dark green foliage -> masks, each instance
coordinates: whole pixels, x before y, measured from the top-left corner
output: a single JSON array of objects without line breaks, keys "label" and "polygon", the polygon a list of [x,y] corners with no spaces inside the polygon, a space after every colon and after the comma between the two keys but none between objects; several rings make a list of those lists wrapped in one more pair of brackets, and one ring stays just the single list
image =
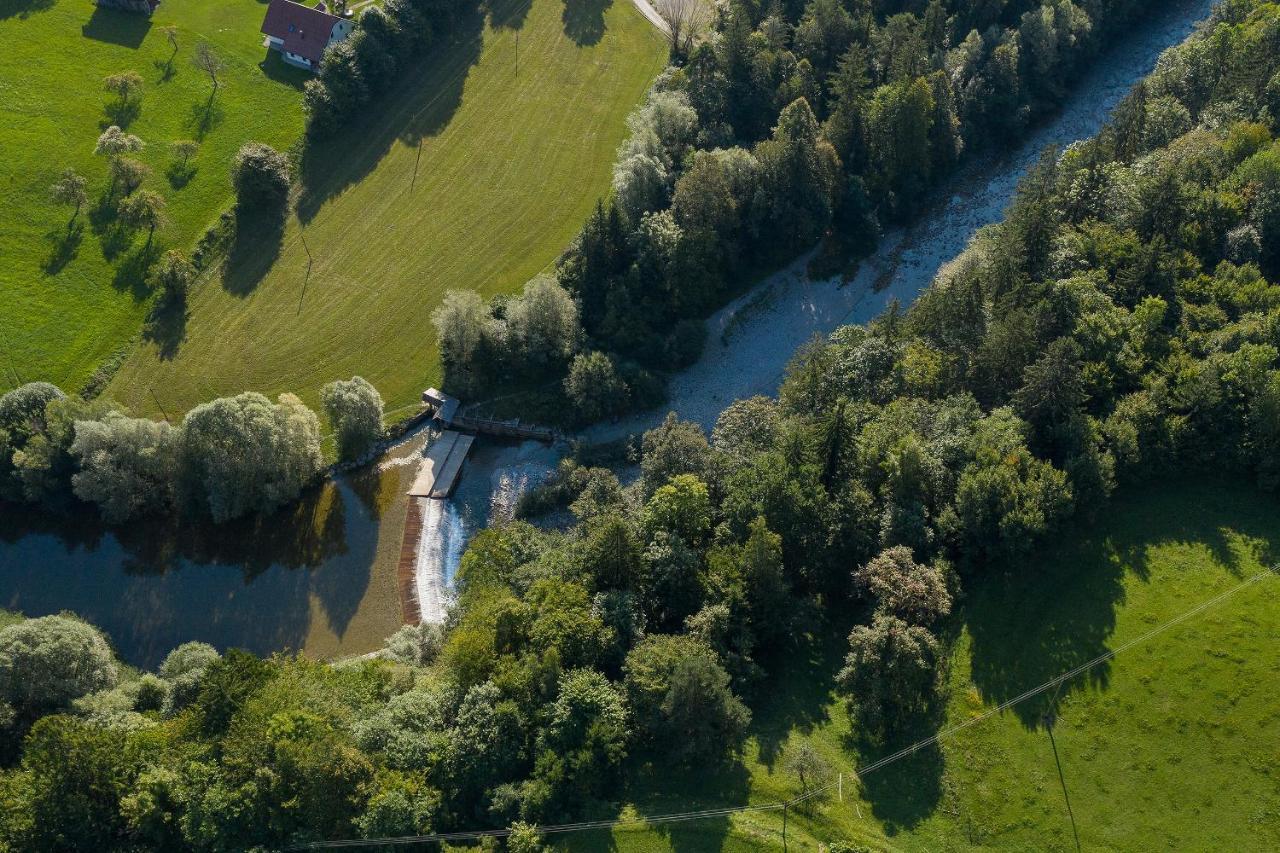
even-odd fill
[{"label": "dark green foliage", "polygon": [[290,183],[290,170],[288,157],[263,143],[250,142],[241,147],[234,162],[232,170],[232,180],[240,210],[248,212],[257,211],[280,211],[287,201]]}]

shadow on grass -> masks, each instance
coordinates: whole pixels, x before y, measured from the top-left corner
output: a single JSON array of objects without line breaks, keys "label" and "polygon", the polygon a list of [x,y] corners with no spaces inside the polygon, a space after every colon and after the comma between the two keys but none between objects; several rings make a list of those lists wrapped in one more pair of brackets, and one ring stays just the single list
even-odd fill
[{"label": "shadow on grass", "polygon": [[[1214,561],[1238,576],[1242,571],[1229,532],[1257,539],[1265,565],[1274,559],[1270,543],[1280,538],[1274,503],[1263,498],[1247,484],[1188,478],[1134,489],[1114,499],[1103,521],[1066,531],[1060,540],[1066,544],[1034,556],[1015,574],[973,580],[964,616],[971,636],[972,678],[986,704],[1001,703],[1109,651],[1118,607],[1123,604],[1125,575],[1132,574],[1144,582],[1150,578],[1149,550],[1160,545],[1183,543],[1207,548]],[[1085,685],[1106,689],[1111,666],[1105,661],[1055,690],[1025,701],[1010,709],[1027,728],[1039,729],[1047,713],[1057,713],[1063,697]]]},{"label": "shadow on grass", "polygon": [[222,286],[229,292],[238,296],[246,296],[256,288],[281,253],[285,223],[285,213],[279,212],[245,213],[237,212],[234,236],[222,269]]},{"label": "shadow on grass", "polygon": [[84,225],[79,222],[73,222],[64,227],[59,227],[52,230],[45,236],[50,243],[50,252],[42,266],[45,273],[49,275],[55,275],[77,256],[80,245],[83,241]]},{"label": "shadow on grass", "polygon": [[127,100],[118,99],[108,102],[104,107],[105,119],[99,123],[99,127],[103,130],[112,125],[125,129],[141,114],[142,106],[140,98],[131,98]]},{"label": "shadow on grass", "polygon": [[605,31],[604,14],[612,4],[612,0],[564,0],[564,9],[562,13],[562,21],[565,34],[579,46],[589,46],[597,44],[603,36]]},{"label": "shadow on grass", "polygon": [[198,167],[191,160],[185,161],[173,161],[166,169],[165,176],[173,189],[183,189],[195,176],[198,171]]},{"label": "shadow on grass", "polygon": [[131,49],[138,49],[152,25],[151,19],[146,15],[94,6],[94,10],[89,19],[82,27],[82,35],[87,38],[117,45]]},{"label": "shadow on grass", "polygon": [[0,0],[0,21],[14,16],[24,20],[34,14],[48,10],[55,5],[56,0]]},{"label": "shadow on grass", "polygon": [[314,79],[315,75],[310,71],[286,63],[279,52],[274,50],[267,50],[266,55],[258,66],[261,71],[268,79],[291,87],[299,91],[303,89],[307,80]]},{"label": "shadow on grass", "polygon": [[[117,290],[130,293],[137,302],[149,297],[151,290],[147,278],[151,266],[161,253],[162,249],[153,242],[146,242],[127,255],[117,264],[112,284]],[[127,229],[117,228],[120,232],[124,233],[131,244],[135,235]]]},{"label": "shadow on grass", "polygon": [[[464,85],[471,67],[479,61],[482,49],[483,12],[474,9],[459,19],[450,42],[428,50],[426,55],[413,61],[397,85],[380,97],[375,108],[363,111],[362,116],[333,138],[308,144],[303,158],[301,191],[297,204],[297,213],[303,224],[311,221],[325,201],[367,177],[377,166],[396,141],[412,147],[445,129],[461,104]],[[411,174],[406,170],[404,188],[410,187]],[[421,169],[429,169],[431,164],[423,163]]]},{"label": "shadow on grass", "polygon": [[489,18],[490,26],[496,29],[508,29],[517,30],[523,27],[532,4],[532,0],[494,0],[484,4]]},{"label": "shadow on grass", "polygon": [[216,98],[216,93],[212,93],[205,101],[192,103],[185,125],[196,141],[203,141],[208,133],[222,123],[225,117],[225,112]]},{"label": "shadow on grass", "polygon": [[156,345],[158,358],[163,361],[172,360],[177,354],[182,343],[186,337],[186,328],[189,317],[189,313],[185,297],[168,301],[158,302],[148,318],[143,330],[143,339]]}]

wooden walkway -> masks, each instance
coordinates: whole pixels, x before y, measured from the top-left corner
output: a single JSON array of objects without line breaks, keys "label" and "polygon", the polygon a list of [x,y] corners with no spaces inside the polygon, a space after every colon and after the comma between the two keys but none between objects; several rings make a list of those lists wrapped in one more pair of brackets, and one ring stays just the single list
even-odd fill
[{"label": "wooden walkway", "polygon": [[430,446],[408,494],[413,497],[446,498],[452,493],[458,479],[464,461],[474,442],[474,437],[447,429]]}]

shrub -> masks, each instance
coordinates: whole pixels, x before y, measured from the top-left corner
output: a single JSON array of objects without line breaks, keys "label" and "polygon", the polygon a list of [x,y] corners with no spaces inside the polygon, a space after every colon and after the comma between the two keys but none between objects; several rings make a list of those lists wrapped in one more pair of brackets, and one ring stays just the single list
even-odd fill
[{"label": "shrub", "polygon": [[275,210],[282,209],[287,199],[290,185],[290,169],[287,157],[264,143],[248,142],[241,147],[233,163],[232,178],[239,208],[247,210]]},{"label": "shrub", "polygon": [[113,687],[117,679],[116,665],[106,638],[95,628],[75,618],[59,615],[27,620],[0,630],[0,698],[20,711],[33,716],[67,707],[73,700],[97,691]]},{"label": "shrub", "polygon": [[329,383],[321,390],[321,399],[327,416],[337,436],[340,458],[347,460],[356,459],[363,455],[382,433],[383,400],[374,386],[361,377],[355,376],[348,380],[341,380]]}]

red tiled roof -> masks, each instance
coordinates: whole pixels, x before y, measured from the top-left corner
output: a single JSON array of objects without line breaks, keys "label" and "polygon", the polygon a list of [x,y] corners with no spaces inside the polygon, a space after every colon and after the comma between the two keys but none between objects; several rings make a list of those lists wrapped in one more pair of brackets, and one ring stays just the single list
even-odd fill
[{"label": "red tiled roof", "polygon": [[339,17],[322,10],[286,0],[271,0],[261,28],[262,33],[283,40],[282,50],[307,58],[314,64],[319,63],[330,38],[334,24],[340,21]]}]

